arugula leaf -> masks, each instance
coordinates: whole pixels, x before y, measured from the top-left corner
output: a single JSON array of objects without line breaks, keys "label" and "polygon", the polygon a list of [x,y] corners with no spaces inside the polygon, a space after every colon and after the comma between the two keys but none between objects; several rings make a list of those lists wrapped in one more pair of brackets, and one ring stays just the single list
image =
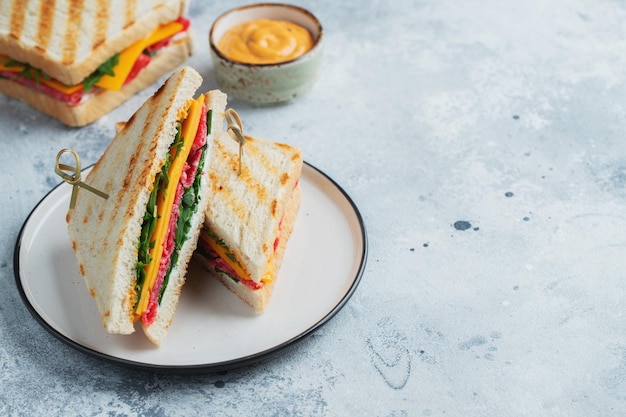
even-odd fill
[{"label": "arugula leaf", "polygon": [[239,280],[239,279],[233,276],[227,272],[217,267],[214,268],[214,269],[217,273],[221,273],[225,275],[237,283],[241,282]]},{"label": "arugula leaf", "polygon": [[158,174],[155,179],[153,189],[150,195],[145,214],[143,219],[141,231],[138,244],[138,259],[136,269],[136,278],[135,289],[138,296],[141,294],[141,290],[145,281],[146,275],[145,267],[151,263],[152,259],[149,252],[154,246],[154,241],[151,242],[150,239],[156,227],[157,215],[157,206],[156,208],[157,195],[162,183],[162,175]]},{"label": "arugula leaf", "polygon": [[222,239],[212,230],[207,227],[206,229],[205,229],[209,237],[213,239],[217,244],[225,249],[229,249],[228,247]]},{"label": "arugula leaf", "polygon": [[[156,228],[156,223],[158,218],[157,211],[157,201],[159,191],[164,192],[167,188],[169,181],[169,169],[172,163],[171,154],[167,153],[165,162],[160,173],[156,175],[153,185],[142,224],[141,231],[138,243],[138,259],[136,269],[136,279],[135,290],[139,299],[146,277],[145,267],[148,266],[153,259],[150,255],[150,250],[154,248],[155,244],[155,240],[149,241]],[[181,133],[181,126],[179,122],[177,126],[177,132],[175,142],[181,141],[180,137]]]},{"label": "arugula leaf", "polygon": [[212,124],[212,117],[213,109],[209,109],[207,112],[206,121],[207,131],[207,135],[209,135],[211,134]]},{"label": "arugula leaf", "polygon": [[202,172],[205,160],[207,146],[206,144],[198,151],[202,152],[193,184],[185,190],[179,209],[179,215],[174,240],[174,249],[171,255],[169,268],[165,275],[161,288],[158,301],[160,303],[168,283],[171,272],[173,268],[178,262],[179,252],[185,242],[188,238],[191,227],[191,222],[193,215],[198,211],[198,204],[200,197],[200,190],[202,179]]},{"label": "arugula leaf", "polygon": [[[169,178],[169,169],[172,162],[171,157],[172,159],[171,153],[168,152],[166,161],[165,165],[163,169],[164,179],[164,183],[163,187],[164,191],[164,199],[166,198],[166,194],[165,190],[166,190],[169,184],[170,179]],[[185,138],[181,137],[182,124],[178,122],[177,127],[177,132],[173,143],[170,148],[174,146],[178,146],[176,153],[177,156],[180,148],[180,146],[184,143],[184,139]]]},{"label": "arugula leaf", "polygon": [[204,228],[204,229],[209,237],[217,244],[226,250],[225,254],[231,262],[236,263],[239,267],[243,268],[242,264],[239,261],[234,254],[226,244],[214,231],[207,227]]},{"label": "arugula leaf", "polygon": [[36,82],[37,85],[40,85],[42,78],[48,80],[52,78],[44,72],[42,70],[32,66],[30,64],[11,59],[4,60],[5,67],[16,67],[20,66],[24,68],[16,75],[19,77],[25,78]]},{"label": "arugula leaf", "polygon": [[114,76],[115,74],[114,69],[119,63],[119,58],[120,54],[118,53],[113,56],[108,60],[99,66],[93,73],[83,80],[83,91],[86,92],[90,91],[99,80],[105,75]]},{"label": "arugula leaf", "polygon": [[186,192],[185,193],[183,196],[182,202],[182,206],[183,206],[186,208],[192,207],[195,201],[194,196],[192,193]]},{"label": "arugula leaf", "polygon": [[[114,76],[115,74],[114,69],[119,63],[119,58],[120,54],[118,53],[113,56],[108,60],[99,66],[93,73],[83,80],[83,91],[86,92],[90,91],[99,80],[105,75]],[[50,80],[52,78],[42,70],[32,66],[30,64],[11,59],[4,60],[5,67],[13,67],[20,66],[24,68],[16,75],[34,81],[39,85],[42,79]]]}]

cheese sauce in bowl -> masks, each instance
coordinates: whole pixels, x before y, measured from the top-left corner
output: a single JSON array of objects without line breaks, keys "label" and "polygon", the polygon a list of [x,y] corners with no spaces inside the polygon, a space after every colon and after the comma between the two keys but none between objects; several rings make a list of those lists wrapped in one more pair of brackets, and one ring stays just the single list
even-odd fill
[{"label": "cheese sauce in bowl", "polygon": [[293,5],[269,3],[262,3],[235,8],[224,13],[215,20],[209,34],[209,41],[214,73],[218,85],[231,96],[253,104],[262,105],[290,101],[308,92],[316,82],[322,58],[323,30],[317,18],[307,10]]}]

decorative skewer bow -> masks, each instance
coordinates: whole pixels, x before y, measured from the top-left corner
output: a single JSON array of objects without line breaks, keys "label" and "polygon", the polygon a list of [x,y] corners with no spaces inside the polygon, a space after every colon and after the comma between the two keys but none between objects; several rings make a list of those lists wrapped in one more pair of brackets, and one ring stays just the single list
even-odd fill
[{"label": "decorative skewer bow", "polygon": [[238,175],[241,175],[241,170],[243,151],[243,145],[245,144],[246,140],[243,134],[243,129],[241,119],[237,112],[233,109],[227,109],[225,112],[225,118],[228,124],[227,132],[232,139],[239,143],[239,160]]},{"label": "decorative skewer bow", "polygon": [[[70,201],[70,209],[73,209],[75,205],[77,193],[77,188],[81,187],[86,189],[105,199],[108,199],[108,194],[102,192],[81,181],[81,165],[79,155],[73,150],[68,148],[64,148],[57,154],[56,158],[55,171],[64,181],[73,186]],[[68,152],[73,155],[76,163],[76,167],[60,163],[60,159],[63,154]],[[63,170],[71,172],[71,174],[69,174]]]}]

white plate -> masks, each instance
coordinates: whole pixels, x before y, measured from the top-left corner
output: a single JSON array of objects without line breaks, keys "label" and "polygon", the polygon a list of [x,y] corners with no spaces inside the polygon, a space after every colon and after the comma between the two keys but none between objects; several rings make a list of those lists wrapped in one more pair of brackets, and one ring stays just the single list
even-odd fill
[{"label": "white plate", "polygon": [[176,315],[163,346],[156,348],[148,341],[140,328],[130,336],[112,335],[105,332],[98,315],[95,303],[89,295],[78,271],[67,233],[65,218],[72,187],[64,183],[56,187],[36,206],[23,225],[15,247],[14,268],[17,286],[25,304],[38,322],[60,340],[81,351],[100,358],[136,368],[172,372],[215,371],[247,364],[267,358],[307,336],[329,320],[345,305],[359,283],[367,259],[367,238],[362,218],[355,204],[340,186],[318,169],[305,162],[300,181],[303,193],[302,202],[275,288],[266,311],[260,315],[254,315],[250,308],[192,261]]}]

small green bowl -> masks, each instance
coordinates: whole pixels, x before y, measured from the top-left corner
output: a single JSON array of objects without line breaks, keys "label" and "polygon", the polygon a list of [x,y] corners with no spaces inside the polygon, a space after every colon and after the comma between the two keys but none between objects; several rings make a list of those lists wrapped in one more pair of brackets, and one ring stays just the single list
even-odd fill
[{"label": "small green bowl", "polygon": [[[307,10],[294,5],[270,3],[263,3],[239,7],[228,11],[219,16],[213,24],[209,34],[210,49],[216,80],[221,89],[231,96],[255,105],[266,105],[286,102],[296,99],[310,90],[317,80],[322,58],[322,49],[323,31],[319,20]],[[276,64],[248,64],[231,61],[218,50],[217,45],[227,30],[236,25],[258,19],[287,20],[304,27],[312,34],[314,42],[312,49],[305,54],[293,60]]]}]

